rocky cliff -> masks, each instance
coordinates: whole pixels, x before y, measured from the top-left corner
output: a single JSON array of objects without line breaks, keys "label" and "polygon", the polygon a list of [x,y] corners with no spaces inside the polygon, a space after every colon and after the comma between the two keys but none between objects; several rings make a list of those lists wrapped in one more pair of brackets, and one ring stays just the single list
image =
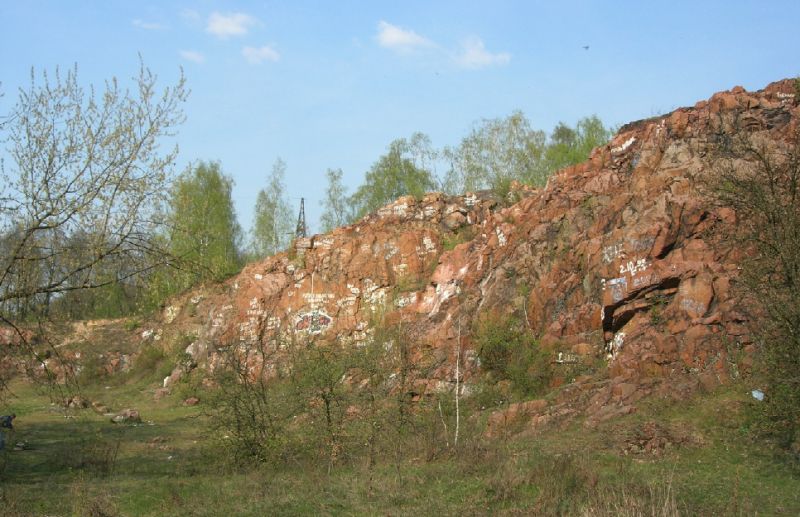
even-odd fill
[{"label": "rocky cliff", "polygon": [[[456,350],[460,350],[466,386],[479,367],[470,330],[480,314],[515,315],[552,351],[555,361],[606,360],[607,375],[567,380],[556,399],[538,404],[530,413],[542,420],[583,410],[594,420],[632,411],[636,400],[652,392],[678,394],[722,383],[750,368],[752,348],[740,302],[733,288],[744,251],[722,239],[724,228],[737,223],[734,211],[711,204],[700,188],[713,174],[712,154],[722,135],[741,128],[774,140],[782,139],[797,126],[798,108],[793,81],[780,81],[754,93],[738,87],[667,115],[625,125],[608,145],[595,149],[587,162],[557,172],[542,190],[516,190],[517,203],[507,206],[482,193],[455,197],[429,193],[423,199],[401,198],[355,224],[295,242],[293,249],[249,266],[223,285],[191,292],[165,309],[162,320],[139,335],[150,341],[177,324],[197,338],[186,350],[200,363],[212,369],[226,347],[267,342],[276,331],[356,343],[369,338],[376,313],[401,325],[414,348],[414,360],[428,362],[430,373],[417,383],[418,391],[453,389]],[[177,370],[167,385],[181,374]]]}]

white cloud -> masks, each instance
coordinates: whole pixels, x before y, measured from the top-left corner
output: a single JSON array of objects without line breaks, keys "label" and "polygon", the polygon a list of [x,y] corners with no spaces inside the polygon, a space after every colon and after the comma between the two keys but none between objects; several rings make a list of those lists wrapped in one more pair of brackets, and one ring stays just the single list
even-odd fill
[{"label": "white cloud", "polygon": [[379,44],[384,47],[402,53],[410,52],[416,49],[434,46],[433,42],[411,30],[404,29],[381,20],[378,24],[378,32],[377,39]]},{"label": "white cloud", "polygon": [[146,30],[162,30],[167,29],[167,26],[156,22],[150,22],[139,19],[132,20],[132,25],[138,28]]},{"label": "white cloud", "polygon": [[461,52],[455,58],[457,64],[465,68],[477,69],[495,65],[500,66],[508,64],[511,58],[510,54],[505,52],[497,53],[492,53],[487,51],[482,40],[476,37],[467,39],[463,42]]},{"label": "white cloud", "polygon": [[260,64],[265,61],[270,61],[277,62],[280,58],[280,54],[275,50],[269,46],[255,47],[245,46],[242,50],[242,54],[249,63],[254,64]]},{"label": "white cloud", "polygon": [[222,39],[226,39],[231,36],[242,36],[246,34],[253,25],[257,24],[258,20],[250,15],[241,12],[226,14],[222,14],[218,12],[213,12],[208,19],[206,31]]},{"label": "white cloud", "polygon": [[180,50],[179,54],[183,59],[199,64],[205,63],[205,56],[199,52],[190,50]]}]

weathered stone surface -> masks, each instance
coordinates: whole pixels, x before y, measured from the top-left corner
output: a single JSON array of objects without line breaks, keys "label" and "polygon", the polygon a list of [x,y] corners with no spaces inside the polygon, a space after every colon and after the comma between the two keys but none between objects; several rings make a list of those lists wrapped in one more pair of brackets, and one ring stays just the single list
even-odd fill
[{"label": "weathered stone surface", "polygon": [[109,407],[102,403],[97,401],[93,401],[91,404],[93,410],[97,413],[103,415],[110,413],[110,411]]},{"label": "weathered stone surface", "polygon": [[78,409],[82,409],[90,407],[90,402],[77,394],[66,399],[63,404],[65,408]]},{"label": "weathered stone surface", "polygon": [[595,354],[595,347],[588,343],[582,342],[572,346],[572,352],[580,356],[587,356]]},{"label": "weathered stone surface", "polygon": [[487,428],[485,433],[487,437],[496,437],[501,435],[515,424],[517,424],[524,418],[529,419],[538,415],[548,406],[548,402],[543,399],[538,399],[529,401],[511,404],[506,408],[502,410],[493,412],[489,417],[487,423]]}]

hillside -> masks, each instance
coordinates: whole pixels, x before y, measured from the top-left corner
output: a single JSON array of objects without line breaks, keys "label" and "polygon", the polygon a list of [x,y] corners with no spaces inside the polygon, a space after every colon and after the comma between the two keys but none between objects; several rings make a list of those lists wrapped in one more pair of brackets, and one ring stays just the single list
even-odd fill
[{"label": "hillside", "polygon": [[[579,514],[583,515],[794,514],[799,510],[796,463],[776,460],[776,447],[751,435],[756,346],[749,330],[761,313],[737,288],[750,250],[729,237],[742,220],[707,194],[719,175],[718,158],[733,133],[743,132],[774,148],[797,132],[800,115],[794,80],[783,80],[752,93],[738,87],[670,114],[629,124],[585,163],[557,172],[541,190],[515,185],[506,200],[486,192],[401,198],[352,225],[294,242],[290,250],[250,265],[221,284],[200,286],[170,301],[152,318],[79,322],[26,335],[40,352],[25,373],[55,373],[56,384],[13,382],[18,418],[12,449],[0,453],[0,476],[12,488],[0,494],[11,515],[46,514],[106,515],[353,514]],[[43,385],[64,389],[54,400],[36,391]],[[121,426],[108,421],[124,414],[137,416]],[[502,375],[517,367],[517,377]]]},{"label": "hillside", "polygon": [[[201,366],[210,367],[223,360],[225,348],[270,343],[278,334],[357,344],[369,338],[377,312],[387,321],[399,322],[413,347],[415,362],[425,364],[426,376],[415,384],[417,394],[455,389],[455,354],[460,348],[465,392],[478,369],[478,355],[472,335],[480,316],[517,317],[564,364],[607,359],[607,375],[576,379],[559,397],[571,402],[569,413],[586,411],[590,417],[603,418],[634,410],[636,401],[656,391],[683,398],[700,386],[711,388],[749,370],[753,351],[739,297],[732,291],[744,251],[720,238],[725,227],[736,224],[736,214],[726,207],[715,207],[701,189],[715,174],[711,157],[720,134],[733,131],[736,123],[774,140],[785,138],[798,122],[793,81],[776,82],[755,93],[736,88],[670,114],[625,125],[607,146],[595,149],[588,162],[557,172],[542,190],[517,189],[511,195],[522,199],[509,206],[485,193],[451,197],[433,193],[419,200],[404,197],[350,226],[295,242],[292,250],[251,265],[222,285],[198,289],[171,303],[158,321],[148,322],[137,338],[145,341],[176,329],[195,338],[186,350]],[[555,379],[557,385],[573,379]],[[181,374],[177,370],[167,386]]]}]

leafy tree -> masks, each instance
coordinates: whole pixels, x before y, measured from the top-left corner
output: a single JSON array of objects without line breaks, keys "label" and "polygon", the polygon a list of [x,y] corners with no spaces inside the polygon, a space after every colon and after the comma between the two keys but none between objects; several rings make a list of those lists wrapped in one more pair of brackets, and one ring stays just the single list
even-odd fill
[{"label": "leafy tree", "polygon": [[598,116],[595,115],[581,119],[574,129],[560,121],[552,132],[544,154],[543,168],[548,174],[568,166],[579,163],[587,159],[594,148],[605,144],[613,135],[613,130],[604,126]]},{"label": "leafy tree", "polygon": [[273,255],[288,246],[292,227],[290,207],[285,195],[284,179],[286,170],[286,163],[278,157],[274,164],[266,188],[259,191],[256,202],[251,245],[252,251],[257,258]]},{"label": "leafy tree", "polygon": [[582,118],[574,128],[559,122],[548,139],[544,131],[532,129],[530,123],[521,111],[517,111],[505,118],[483,120],[456,148],[445,148],[444,157],[451,165],[444,179],[443,187],[446,192],[454,194],[490,188],[502,196],[507,192],[512,180],[537,186],[543,186],[550,175],[558,169],[586,160],[593,148],[606,143],[613,133],[611,129],[605,127],[597,116]]},{"label": "leafy tree", "polygon": [[532,129],[528,120],[520,110],[505,118],[485,119],[466,136],[457,148],[447,148],[444,153],[451,166],[444,180],[445,191],[455,194],[483,189],[506,190],[511,181],[515,179],[538,185],[543,184],[546,178],[538,165],[544,152],[546,137],[545,132]]},{"label": "leafy tree", "polygon": [[430,137],[426,134],[419,132],[414,132],[408,140],[402,139],[399,140],[404,147],[411,160],[417,168],[428,171],[434,178],[436,175],[435,165],[442,154],[433,147]]},{"label": "leafy tree", "polygon": [[218,162],[201,162],[189,168],[177,178],[172,189],[170,211],[171,226],[170,245],[173,254],[190,267],[183,268],[177,283],[170,286],[173,290],[185,288],[198,281],[223,278],[237,272],[241,266],[241,255],[240,251],[241,229],[237,221],[231,195],[234,180],[223,173]]},{"label": "leafy tree", "polygon": [[[19,91],[19,97],[0,129],[4,134],[0,139],[6,143],[9,168],[3,166],[0,187],[0,320],[9,323],[24,315],[18,311],[25,306],[46,304],[72,291],[97,288],[140,275],[167,261],[170,256],[155,236],[164,223],[160,208],[178,149],[163,153],[159,148],[162,138],[172,136],[183,119],[182,105],[188,94],[183,77],[173,86],[159,92],[156,87],[156,76],[142,65],[130,91],[121,87],[116,79],[109,80],[100,94],[80,86],[76,67],[63,74],[57,69],[53,77],[44,73],[40,81],[32,71],[30,86]],[[100,272],[125,262],[126,268],[111,275]]]},{"label": "leafy tree", "polygon": [[322,231],[326,233],[347,224],[352,220],[352,208],[348,201],[345,185],[341,182],[343,174],[341,169],[329,169],[326,171],[327,185],[324,199],[320,202],[323,208],[323,212],[320,218],[321,227]]},{"label": "leafy tree", "polygon": [[413,161],[419,156],[412,145],[406,139],[398,139],[390,143],[387,153],[380,158],[365,175],[365,181],[349,199],[354,208],[357,218],[365,215],[404,195],[422,196],[426,192],[435,188],[435,183],[431,172]]}]

